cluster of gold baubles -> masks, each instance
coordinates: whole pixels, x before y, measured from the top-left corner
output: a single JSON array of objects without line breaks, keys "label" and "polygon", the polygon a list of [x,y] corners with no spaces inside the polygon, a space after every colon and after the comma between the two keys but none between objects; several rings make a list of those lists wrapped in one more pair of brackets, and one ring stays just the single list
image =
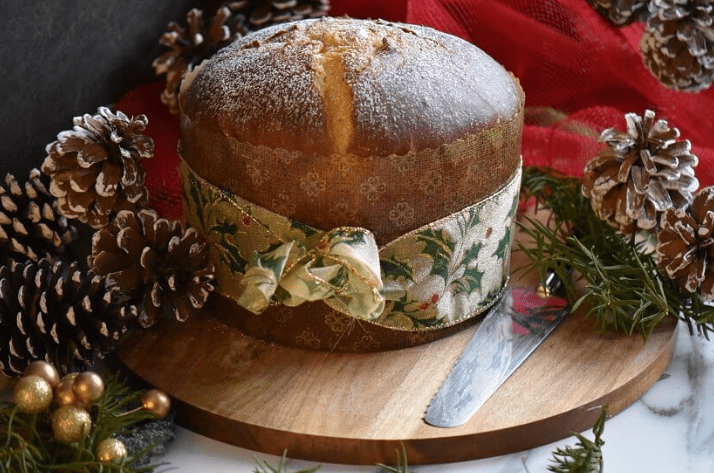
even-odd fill
[{"label": "cluster of gold baubles", "polygon": [[[45,361],[35,361],[28,366],[13,389],[13,400],[19,411],[29,414],[38,414],[50,410],[54,402],[56,407],[51,414],[51,424],[55,439],[60,443],[69,444],[81,441],[91,432],[92,420],[88,410],[104,395],[105,383],[101,376],[94,372],[70,373],[61,378],[55,367]],[[142,409],[149,411],[158,418],[166,416],[170,408],[170,398],[161,391],[153,389],[147,391],[142,397]],[[97,446],[96,457],[99,461],[107,463],[119,461],[127,455],[127,449],[121,441],[108,437]]]}]

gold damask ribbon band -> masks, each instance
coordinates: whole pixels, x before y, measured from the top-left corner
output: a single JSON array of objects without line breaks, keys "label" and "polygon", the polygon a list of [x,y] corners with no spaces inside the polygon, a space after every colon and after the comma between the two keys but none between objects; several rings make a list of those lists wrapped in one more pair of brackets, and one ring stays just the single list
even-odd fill
[{"label": "gold damask ribbon band", "polygon": [[181,170],[188,223],[197,228],[211,245],[211,257],[218,270],[218,292],[255,312],[277,303],[296,305],[306,301],[323,300],[334,309],[354,317],[367,319],[378,325],[399,330],[430,330],[455,325],[486,310],[498,297],[508,281],[513,220],[517,209],[521,170],[520,163],[508,182],[494,194],[449,216],[402,235],[378,250],[371,233],[363,228],[343,227],[327,232],[310,227],[251,203],[204,180],[182,161]]}]

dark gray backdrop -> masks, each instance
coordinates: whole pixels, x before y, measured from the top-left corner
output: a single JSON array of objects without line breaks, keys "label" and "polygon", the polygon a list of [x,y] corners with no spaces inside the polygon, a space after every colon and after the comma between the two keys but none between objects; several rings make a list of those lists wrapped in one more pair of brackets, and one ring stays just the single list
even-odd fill
[{"label": "dark gray backdrop", "polygon": [[[199,0],[0,0],[0,119],[0,178],[9,172],[24,182],[29,170],[40,165],[45,156],[44,145],[55,140],[58,132],[72,127],[72,117],[86,113],[94,113],[98,106],[112,103],[134,87],[157,80],[150,63],[165,49],[157,43],[170,20],[185,24],[185,14],[193,6],[203,7]],[[206,14],[213,11],[206,5]]]}]

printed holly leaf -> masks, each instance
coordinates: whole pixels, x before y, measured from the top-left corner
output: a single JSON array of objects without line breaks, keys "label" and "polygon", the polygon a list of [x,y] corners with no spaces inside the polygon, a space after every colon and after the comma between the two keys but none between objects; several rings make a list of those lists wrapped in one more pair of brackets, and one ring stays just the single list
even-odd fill
[{"label": "printed holly leaf", "polygon": [[334,276],[327,281],[331,286],[336,287],[343,287],[346,283],[348,279],[348,272],[341,266]]},{"label": "printed holly leaf", "polygon": [[219,224],[211,227],[211,231],[217,230],[218,235],[220,235],[220,241],[216,248],[220,254],[221,261],[228,265],[232,273],[239,272],[244,272],[248,261],[242,257],[238,247],[226,239],[226,235],[232,235],[234,231],[231,231],[236,225],[226,222],[219,222]]},{"label": "printed holly leaf", "polygon": [[432,258],[433,264],[431,274],[440,276],[447,280],[450,260],[455,248],[455,243],[451,241],[446,233],[443,229],[439,230],[429,228],[422,231],[417,234],[417,241],[425,243],[425,247],[422,253],[426,254]]},{"label": "printed holly leaf", "polygon": [[[511,246],[512,231],[513,229],[511,225],[506,227],[506,232],[503,239],[499,241],[498,246],[492,255],[495,256],[504,261],[508,256]],[[515,213],[518,207],[519,197],[517,193],[512,203],[509,217],[512,219],[515,217]]]},{"label": "printed holly leaf", "polygon": [[333,238],[338,240],[339,243],[353,244],[358,243],[365,243],[365,234],[363,231],[353,230],[342,230],[340,231],[335,231]]},{"label": "printed holly leaf", "polygon": [[508,256],[510,250],[511,244],[511,240],[512,226],[507,226],[505,236],[500,240],[496,249],[493,254],[501,260],[505,260]]},{"label": "printed holly leaf", "polygon": [[439,318],[435,315],[432,317],[424,319],[425,318],[417,318],[412,316],[408,314],[405,314],[411,319],[413,324],[415,328],[427,327],[431,327],[439,323]]},{"label": "printed holly leaf", "polygon": [[463,262],[465,269],[463,275],[455,280],[452,284],[454,290],[454,294],[465,292],[469,294],[481,287],[481,282],[484,272],[478,270],[477,262],[480,251],[483,246],[479,243],[475,243],[465,252]]},{"label": "printed holly leaf", "polygon": [[471,208],[468,214],[463,221],[459,218],[458,221],[461,233],[462,236],[466,235],[470,229],[481,223],[480,214],[475,208]]},{"label": "printed holly leaf", "polygon": [[253,255],[251,263],[254,266],[271,270],[277,276],[281,274],[288,258],[289,252],[282,251],[282,252],[275,251],[277,248],[273,250],[269,250],[262,254],[256,251]]},{"label": "printed holly leaf", "polygon": [[204,218],[203,209],[206,202],[204,200],[201,191],[201,184],[191,172],[188,176],[189,180],[189,189],[190,199],[194,204],[194,209],[198,217],[200,222],[204,222]]},{"label": "printed holly leaf", "polygon": [[[494,301],[498,299],[501,295],[501,288],[495,288],[489,292],[483,299],[483,300],[479,302],[478,306],[484,308],[482,307],[487,307],[491,306]],[[505,284],[507,278],[504,278],[503,284]]]},{"label": "printed holly leaf", "polygon": [[310,226],[297,221],[291,220],[291,228],[295,228],[301,231],[306,237],[310,237],[318,233],[318,230]]},{"label": "printed holly leaf", "polygon": [[230,234],[234,234],[239,228],[237,224],[224,220],[222,221],[218,221],[213,225],[209,228],[209,232],[216,232],[221,235],[225,235],[226,233]]},{"label": "printed holly leaf", "polygon": [[397,280],[402,277],[406,281],[414,282],[411,265],[397,260],[393,257],[389,258],[380,260],[380,264],[382,271],[388,278]]}]

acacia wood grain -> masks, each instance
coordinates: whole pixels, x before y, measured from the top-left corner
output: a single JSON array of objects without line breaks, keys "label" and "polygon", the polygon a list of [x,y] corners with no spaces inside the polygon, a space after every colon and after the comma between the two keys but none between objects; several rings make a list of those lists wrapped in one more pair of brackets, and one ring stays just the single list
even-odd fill
[{"label": "acacia wood grain", "polygon": [[644,342],[641,337],[597,333],[591,322],[576,314],[569,316],[464,426],[448,429],[427,426],[421,419],[429,402],[477,327],[423,346],[381,353],[332,353],[295,349],[249,338],[207,312],[182,324],[168,324],[136,334],[121,347],[120,358],[133,372],[171,395],[178,407],[178,423],[205,436],[249,449],[279,455],[286,449],[290,457],[326,462],[358,464],[395,463],[395,448],[405,447],[410,464],[444,463],[499,455],[547,444],[591,427],[600,413],[599,405],[607,403],[613,416],[640,397],[664,372],[674,351],[676,323],[665,323]]}]

